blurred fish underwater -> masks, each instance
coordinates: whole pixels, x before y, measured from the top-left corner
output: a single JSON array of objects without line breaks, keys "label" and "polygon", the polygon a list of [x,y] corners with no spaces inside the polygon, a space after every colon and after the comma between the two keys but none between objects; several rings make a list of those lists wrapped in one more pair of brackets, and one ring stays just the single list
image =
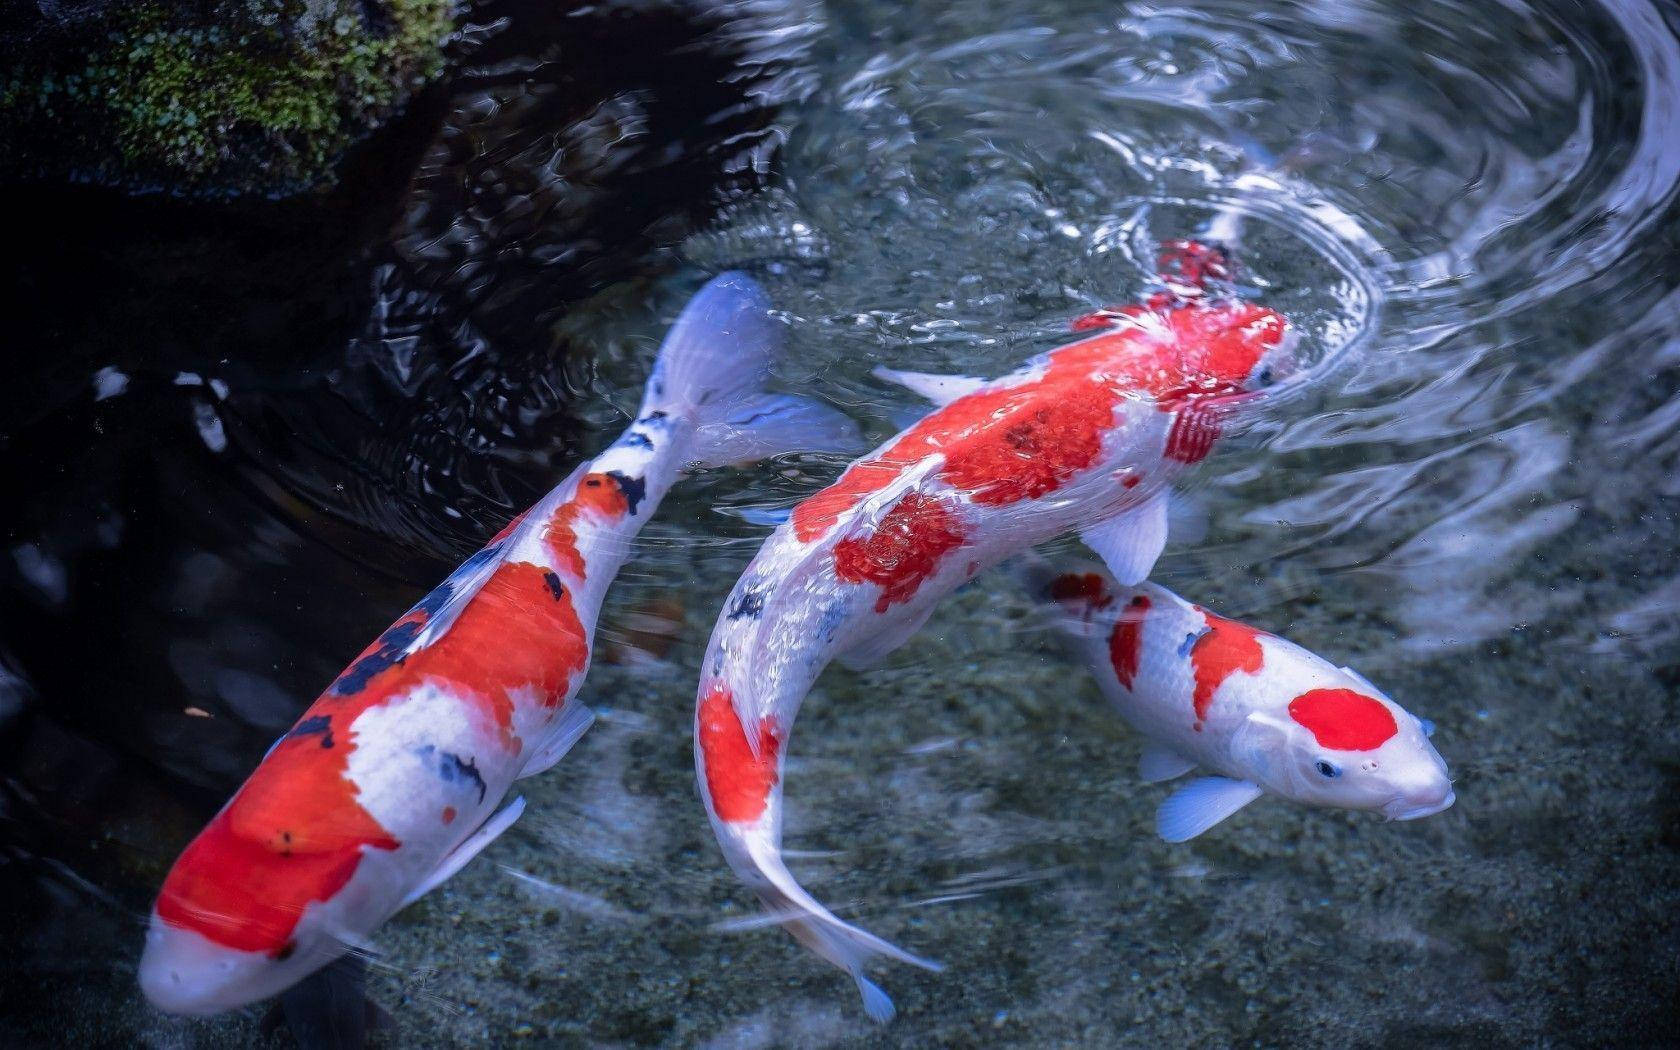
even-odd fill
[{"label": "blurred fish underwater", "polygon": [[[711,1046],[1300,1044],[1362,1046],[1662,1045],[1680,1025],[1680,522],[1680,12],[1656,0],[971,3],[646,0],[579,6],[488,0],[461,9],[442,76],[341,160],[335,186],[285,197],[195,195],[13,178],[11,380],[0,388],[0,472],[8,487],[0,611],[0,783],[6,1045],[498,1044]],[[894,972],[892,1025],[871,1025],[828,968],[769,926],[714,844],[693,778],[692,701],[710,625],[755,551],[792,506],[840,477],[850,456],[805,452],[686,478],[643,531],[602,612],[595,665],[578,698],[601,715],[564,763],[521,783],[528,811],[476,861],[383,926],[342,970],[389,1018],[292,999],[265,1028],[262,1004],[208,1018],[171,1018],[145,1003],[136,978],[147,913],[172,861],[342,667],[448,572],[631,422],[661,336],[709,275],[744,268],[765,288],[785,337],[776,386],[823,399],[882,441],[928,410],[873,369],[991,377],[1069,341],[1069,322],[1151,294],[1160,243],[1213,233],[1241,244],[1223,280],[1288,319],[1308,383],[1288,384],[1179,482],[1168,543],[1150,578],[1175,594],[1369,676],[1398,707],[1433,720],[1457,803],[1421,821],[1261,802],[1181,845],[1152,833],[1163,789],[1137,781],[1145,739],[1124,724],[1041,601],[996,569],[959,588],[909,642],[869,670],[828,669],[811,689],[786,775],[785,857],[797,880],[841,917],[944,962],[944,973]],[[1042,548],[1054,565],[1090,556],[1066,537]]]}]

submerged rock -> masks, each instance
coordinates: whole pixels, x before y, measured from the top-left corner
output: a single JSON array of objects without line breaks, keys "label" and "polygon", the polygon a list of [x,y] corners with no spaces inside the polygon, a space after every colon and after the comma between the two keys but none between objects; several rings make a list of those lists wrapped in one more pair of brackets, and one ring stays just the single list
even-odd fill
[{"label": "submerged rock", "polygon": [[445,66],[443,46],[454,27],[454,0],[204,0],[194,3],[38,0],[31,13],[14,8],[0,18],[0,46],[9,57],[0,82],[0,108],[8,114],[0,138],[0,174],[198,193],[283,192],[331,182],[334,162],[358,137],[377,126]]}]

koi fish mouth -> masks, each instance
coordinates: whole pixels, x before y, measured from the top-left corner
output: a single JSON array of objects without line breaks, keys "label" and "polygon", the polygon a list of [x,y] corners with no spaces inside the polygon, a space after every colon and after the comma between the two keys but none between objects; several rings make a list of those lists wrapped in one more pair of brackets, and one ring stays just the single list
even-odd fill
[{"label": "koi fish mouth", "polygon": [[1391,801],[1381,809],[1387,819],[1397,821],[1406,821],[1418,819],[1439,813],[1452,806],[1456,800],[1455,792],[1449,789],[1443,798],[1438,801],[1419,804],[1414,804],[1407,798],[1397,798]]}]

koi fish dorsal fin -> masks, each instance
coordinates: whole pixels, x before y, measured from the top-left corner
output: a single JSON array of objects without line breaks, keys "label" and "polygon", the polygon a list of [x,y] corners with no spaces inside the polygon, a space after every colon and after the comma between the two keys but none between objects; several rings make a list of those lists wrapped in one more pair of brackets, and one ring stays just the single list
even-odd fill
[{"label": "koi fish dorsal fin", "polygon": [[883,381],[902,386],[935,404],[942,406],[974,392],[987,384],[990,380],[963,375],[950,375],[894,370],[879,365],[872,370],[872,375]]},{"label": "koi fish dorsal fin", "polygon": [[1160,493],[1142,505],[1079,531],[1081,540],[1101,557],[1121,585],[1136,586],[1148,577],[1165,546],[1168,531],[1167,508],[1168,498],[1166,493]]},{"label": "koi fish dorsal fin", "polygon": [[1162,802],[1157,812],[1157,833],[1167,842],[1183,842],[1198,836],[1238,811],[1261,795],[1262,789],[1251,782],[1216,776],[1197,778],[1180,788]]},{"label": "koi fish dorsal fin", "polygon": [[587,470],[587,463],[578,468],[568,480],[555,488],[539,503],[516,518],[505,531],[460,566],[409,613],[423,609],[428,613],[423,625],[402,648],[399,658],[411,655],[435,643],[447,633],[462,612],[511,553],[518,550],[527,537],[544,527],[558,505],[573,494],[576,480]]},{"label": "koi fish dorsal fin", "polygon": [[405,897],[400,907],[406,907],[434,889],[456,873],[517,820],[526,806],[522,795],[487,820],[470,836],[445,856],[436,869]]}]

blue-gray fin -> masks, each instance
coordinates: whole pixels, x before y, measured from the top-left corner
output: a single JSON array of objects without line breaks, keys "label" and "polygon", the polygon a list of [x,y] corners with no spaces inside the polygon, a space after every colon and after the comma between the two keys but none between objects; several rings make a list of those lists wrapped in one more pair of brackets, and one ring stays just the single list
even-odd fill
[{"label": "blue-gray fin", "polygon": [[405,897],[399,907],[407,907],[454,875],[517,820],[526,806],[522,795],[489,818],[470,836],[443,858],[436,869],[420,884]]},{"label": "blue-gray fin", "polygon": [[883,366],[876,366],[871,374],[880,380],[901,386],[937,405],[942,406],[974,392],[987,384],[991,380],[963,375],[925,373],[890,369]]},{"label": "blue-gray fin", "polygon": [[1143,783],[1155,783],[1175,779],[1193,770],[1197,763],[1163,746],[1155,744],[1146,744],[1138,762],[1138,776]]},{"label": "blue-gray fin", "polygon": [[520,779],[541,773],[551,768],[567,753],[593,724],[595,713],[589,707],[574,700],[567,700],[547,739],[532,752],[515,778]]},{"label": "blue-gray fin", "polygon": [[787,394],[757,392],[741,395],[715,407],[702,418],[695,434],[693,456],[695,461],[710,467],[741,465],[781,454],[798,451],[860,454],[866,448],[855,423],[843,413],[814,399]]},{"label": "blue-gray fin", "polygon": [[866,1015],[873,1021],[879,1024],[884,1024],[892,1020],[896,1013],[896,1009],[889,995],[881,988],[858,971],[854,970],[851,974],[857,986]]},{"label": "blue-gray fin", "polygon": [[1260,796],[1263,792],[1259,786],[1250,782],[1217,776],[1209,776],[1196,779],[1182,786],[1160,804],[1156,817],[1157,832],[1164,841],[1178,843],[1194,838],[1226,819]]},{"label": "blue-gray fin", "polygon": [[1110,571],[1122,586],[1134,586],[1147,579],[1165,546],[1168,530],[1166,493],[1159,493],[1142,505],[1080,530],[1081,540],[1100,556]]}]

